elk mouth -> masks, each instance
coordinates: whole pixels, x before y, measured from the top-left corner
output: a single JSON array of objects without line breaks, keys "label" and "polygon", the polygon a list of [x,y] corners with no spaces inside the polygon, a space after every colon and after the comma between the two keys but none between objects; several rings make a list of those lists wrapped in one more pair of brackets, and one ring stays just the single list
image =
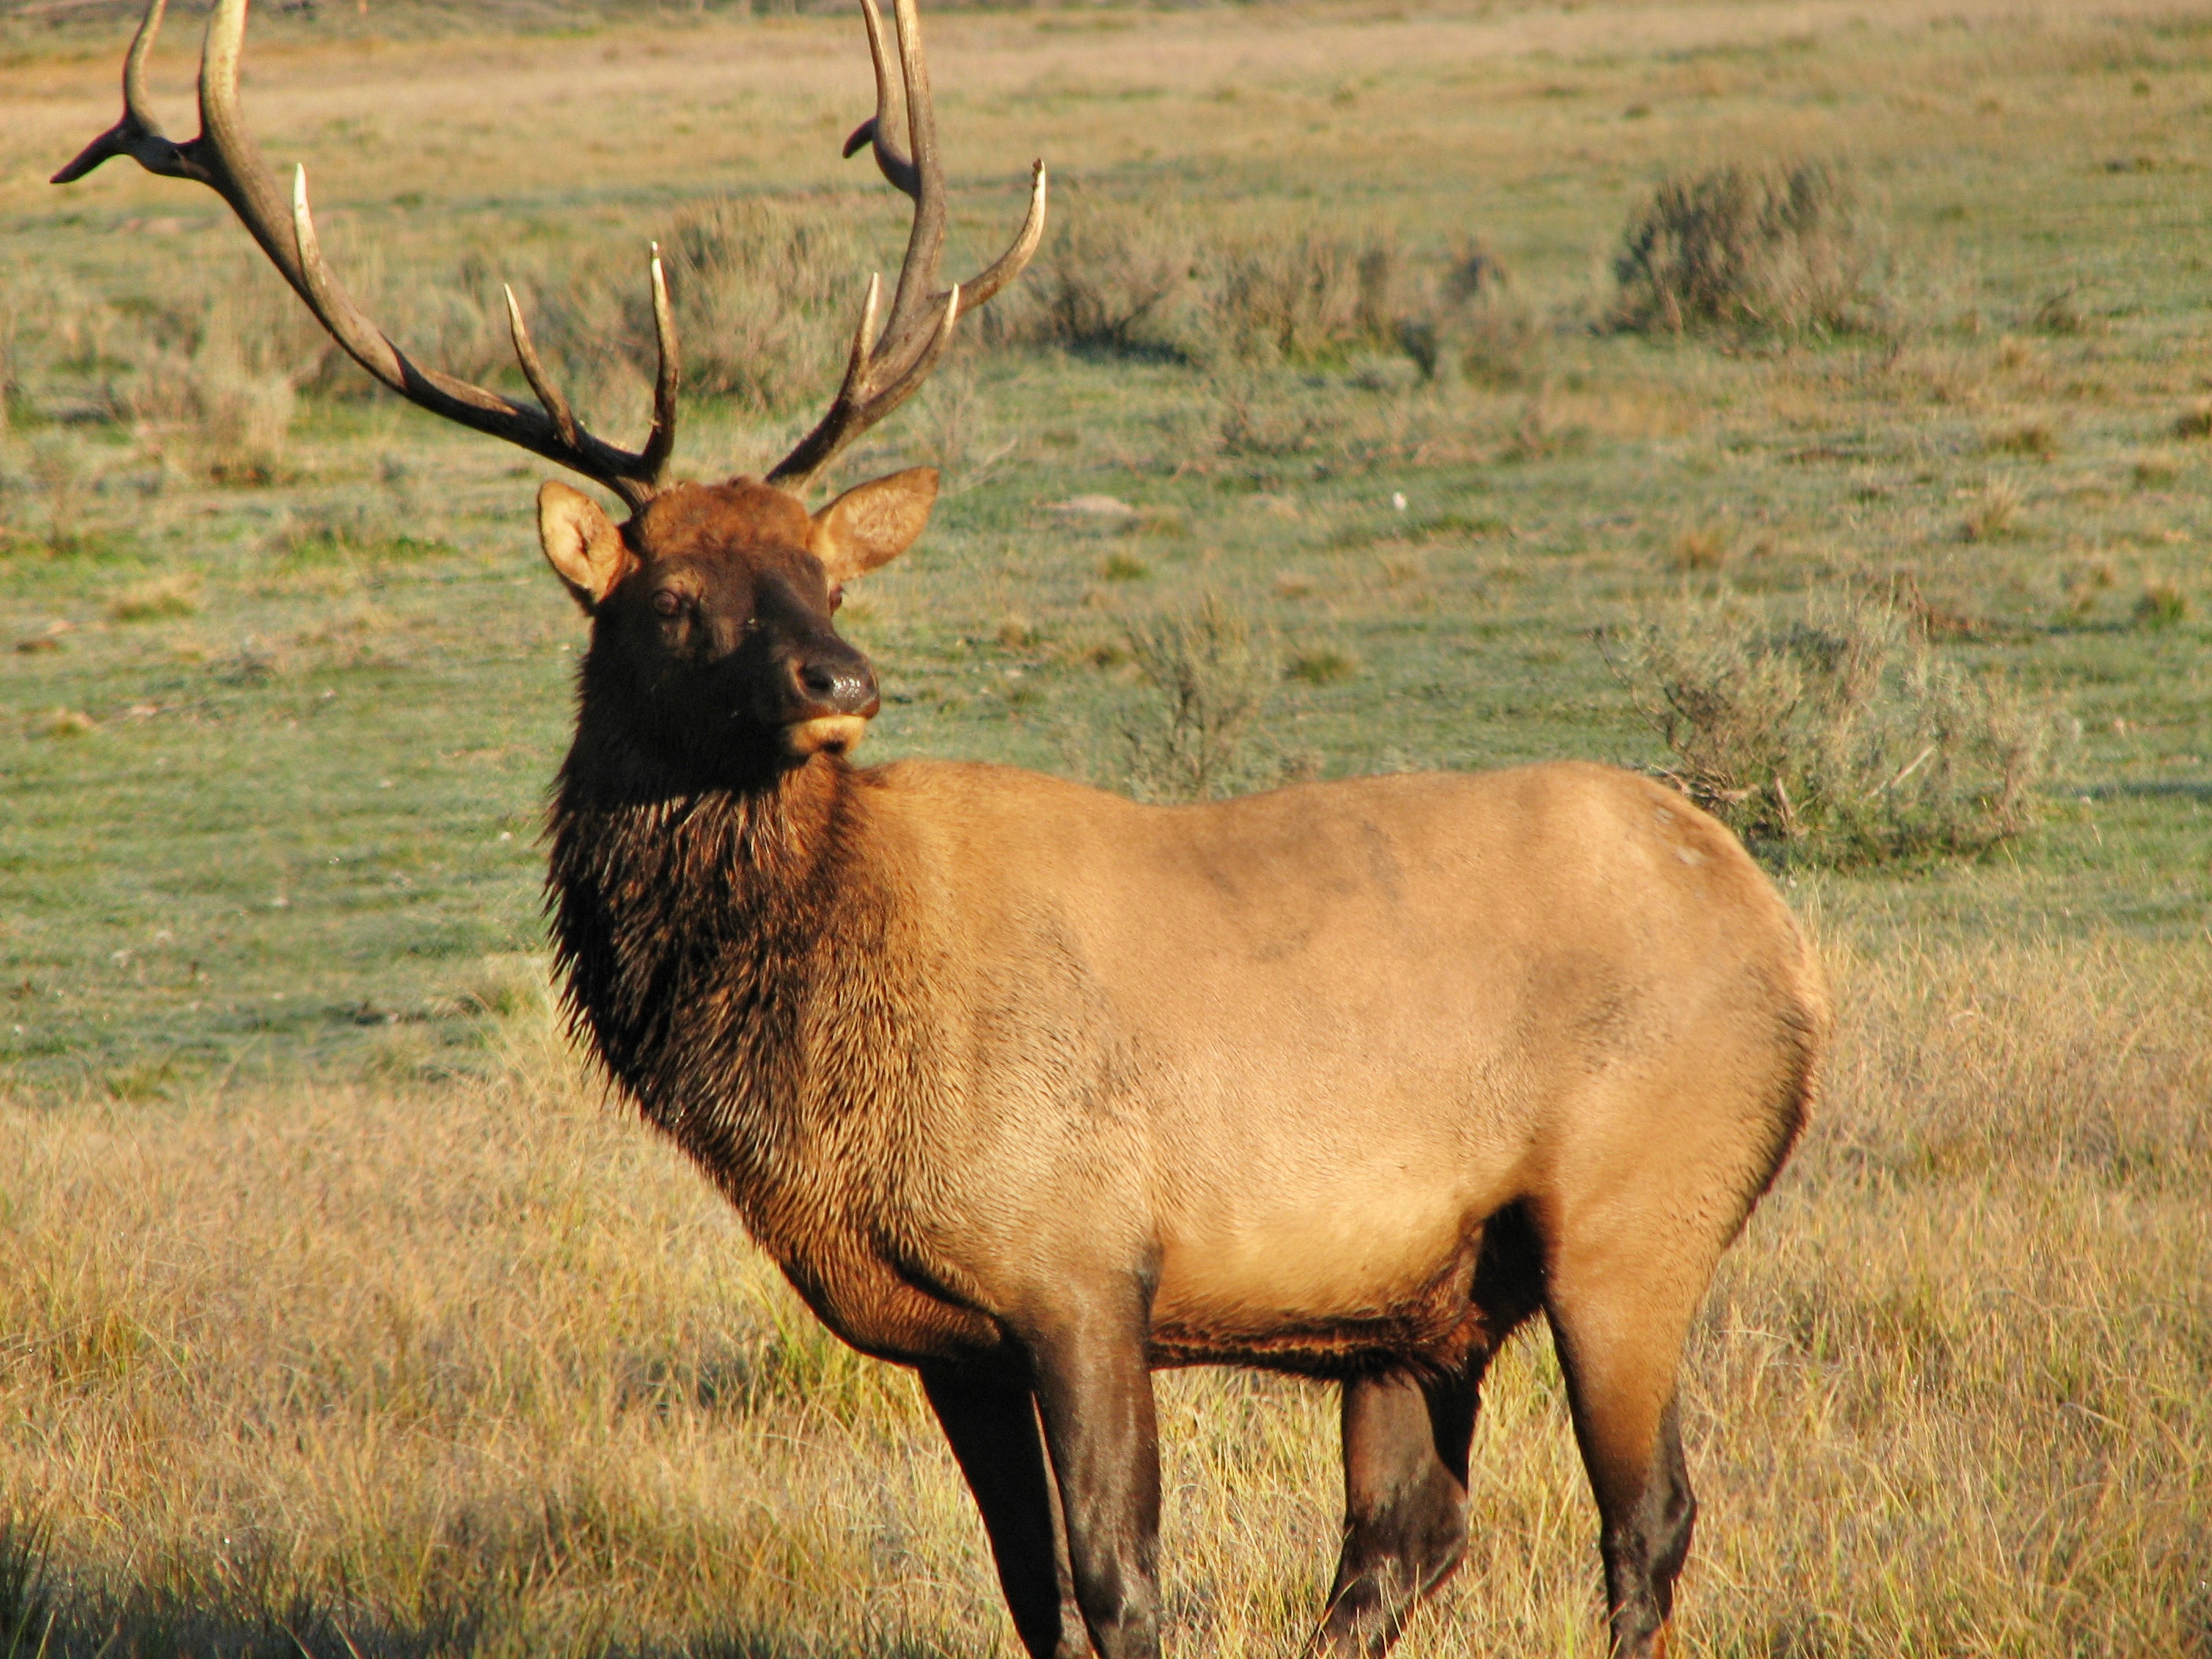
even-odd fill
[{"label": "elk mouth", "polygon": [[843,757],[858,746],[867,727],[867,717],[859,714],[838,714],[805,717],[784,726],[782,735],[787,750],[795,757],[804,759],[825,752]]},{"label": "elk mouth", "polygon": [[830,633],[804,644],[791,658],[782,674],[783,710],[780,730],[787,752],[801,761],[824,751],[842,756],[859,745],[869,720],[879,711],[880,699],[872,670],[865,655]]}]

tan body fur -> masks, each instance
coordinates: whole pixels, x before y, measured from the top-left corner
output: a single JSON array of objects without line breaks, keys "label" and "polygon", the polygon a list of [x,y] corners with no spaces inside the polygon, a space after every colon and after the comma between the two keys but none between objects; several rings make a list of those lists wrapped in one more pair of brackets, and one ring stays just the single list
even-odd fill
[{"label": "tan body fur", "polygon": [[[1826,1012],[1817,971],[1778,897],[1730,836],[1673,793],[1629,775],[1570,764],[1474,777],[1399,776],[1295,787],[1223,805],[1158,809],[1005,769],[913,763],[857,773],[824,757],[786,787],[840,798],[821,848],[792,847],[796,868],[834,859],[841,888],[898,908],[849,902],[817,941],[795,1052],[769,1068],[796,1097],[748,1108],[826,1123],[730,1193],[842,1335],[886,1358],[953,1358],[994,1345],[996,1324],[1079,1274],[1147,1271],[1154,1279],[1152,1347],[1158,1363],[1243,1358],[1330,1373],[1426,1352],[1440,1368],[1465,1358],[1465,1281],[1486,1217],[1522,1200],[1547,1237],[1621,1235],[1640,1257],[1674,1256],[1696,1291],[1794,1137]],[[836,1262],[869,1237],[898,1239],[905,1279],[842,1285]],[[839,1186],[834,1243],[781,1220],[792,1192]],[[866,1121],[890,1121],[860,1190],[804,1165],[853,1158]],[[722,880],[781,878],[739,868]]]},{"label": "tan body fur", "polygon": [[[823,1040],[798,1065],[815,1091],[875,1095],[836,1105],[906,1119],[899,1139],[926,1167],[848,1197],[851,1230],[912,1241],[918,1269],[966,1310],[1002,1317],[1056,1291],[1070,1272],[1124,1272],[1152,1263],[1157,1359],[1267,1358],[1297,1370],[1346,1370],[1419,1340],[1449,1365],[1465,1334],[1437,1315],[1439,1282],[1471,1269],[1484,1218],[1526,1198],[1547,1233],[1628,1229],[1641,1255],[1669,1237],[1698,1287],[1796,1132],[1802,1078],[1824,1018],[1817,974],[1778,901],[1732,836],[1668,790],[1619,772],[1565,764],[1486,776],[1397,776],[1298,787],[1220,805],[1146,808],[1069,784],[998,769],[906,763],[846,780],[854,821],[837,849],[854,887],[903,891],[914,960],[904,965],[823,937]],[[850,1341],[900,1359],[952,1356],[901,1297],[884,1310],[816,1272],[805,1236],[771,1241]],[[921,1065],[881,1080],[862,1054],[848,1080],[831,1071],[848,1048],[838,959],[901,988],[851,987],[860,1006],[894,995],[929,1036]],[[732,1192],[741,1207],[777,1207],[768,1195]]]}]

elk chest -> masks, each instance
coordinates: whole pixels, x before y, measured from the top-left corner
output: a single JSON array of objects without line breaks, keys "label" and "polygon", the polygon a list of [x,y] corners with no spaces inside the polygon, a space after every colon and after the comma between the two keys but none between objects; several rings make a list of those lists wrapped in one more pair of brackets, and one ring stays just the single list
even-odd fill
[{"label": "elk chest", "polygon": [[866,868],[842,801],[854,775],[826,757],[760,791],[712,791],[637,802],[595,800],[589,788],[565,786],[553,810],[549,897],[568,1010],[611,1077],[731,1199],[755,1238],[823,1320],[859,1350],[893,1358],[985,1358],[1001,1334],[951,1282],[957,1276],[928,1243],[913,1172],[929,1164],[932,1105],[946,1087],[917,951]]}]

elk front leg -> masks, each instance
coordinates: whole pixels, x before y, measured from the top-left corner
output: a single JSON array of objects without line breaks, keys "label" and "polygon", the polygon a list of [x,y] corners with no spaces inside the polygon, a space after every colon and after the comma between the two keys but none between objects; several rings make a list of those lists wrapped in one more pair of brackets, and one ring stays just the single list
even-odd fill
[{"label": "elk front leg", "polygon": [[1053,1322],[1028,1340],[1040,1413],[1060,1492],[1074,1593],[1092,1641],[1103,1659],[1157,1659],[1160,1646],[1160,1601],[1156,1566],[1160,1498],[1154,1399],[1147,1358],[1148,1311],[1139,1295],[1083,1297],[1084,1305],[1056,1310]]},{"label": "elk front leg", "polygon": [[1003,1379],[939,1367],[922,1368],[922,1385],[978,1504],[1018,1637],[1032,1659],[1088,1659],[1092,1649],[1074,1592],[1059,1505],[1041,1436],[1035,1395],[1027,1388]]}]

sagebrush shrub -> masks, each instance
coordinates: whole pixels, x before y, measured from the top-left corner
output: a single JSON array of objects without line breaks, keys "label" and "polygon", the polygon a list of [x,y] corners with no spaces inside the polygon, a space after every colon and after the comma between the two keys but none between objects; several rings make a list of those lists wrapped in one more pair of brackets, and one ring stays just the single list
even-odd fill
[{"label": "sagebrush shrub", "polygon": [[1213,234],[1170,204],[1120,204],[1076,197],[1054,226],[1035,266],[999,312],[983,313],[983,337],[1120,355],[1170,356],[1210,366],[1328,363],[1369,350],[1404,355],[1428,380],[1464,374],[1483,385],[1516,386],[1534,374],[1544,331],[1533,313],[1506,297],[1501,262],[1479,241],[1464,240],[1441,252],[1413,247],[1392,228],[1312,226]]},{"label": "sagebrush shrub", "polygon": [[[732,397],[750,407],[773,411],[817,400],[840,342],[854,325],[861,296],[857,274],[869,268],[853,233],[842,222],[773,202],[735,198],[687,211],[663,239],[662,249],[690,386],[705,394]],[[625,354],[648,376],[656,359],[649,291],[634,271],[623,289]]]},{"label": "sagebrush shrub", "polygon": [[1870,226],[1848,171],[1832,164],[1808,162],[1784,168],[1730,167],[1665,179],[1632,217],[1613,264],[1619,291],[1610,316],[1613,326],[1632,331],[1741,327],[1778,331],[1855,329],[1869,322],[1877,259]]},{"label": "sagebrush shrub", "polygon": [[1288,235],[1255,235],[1228,245],[1217,253],[1207,305],[1208,321],[1219,340],[1239,356],[1273,356],[1296,362],[1341,356],[1355,348],[1389,346],[1412,302],[1410,260],[1395,234],[1380,232],[1355,235],[1308,230]]},{"label": "sagebrush shrub", "polygon": [[[745,409],[773,414],[809,405],[835,384],[839,362],[858,317],[869,261],[850,225],[811,204],[805,213],[777,201],[726,198],[686,210],[659,235],[659,246],[680,346],[685,393],[732,399]],[[596,252],[564,277],[556,273],[526,304],[532,334],[563,391],[585,415],[595,405],[635,404],[641,412],[657,370],[657,345],[647,269],[638,249]],[[489,295],[474,307],[497,334],[482,342],[489,357],[482,377],[515,379],[498,285],[464,270],[460,289]],[[473,338],[453,341],[463,358],[475,356]],[[457,314],[447,332],[468,335],[467,318]]]},{"label": "sagebrush shrub", "polygon": [[1180,215],[1155,204],[1133,206],[1078,197],[1054,223],[1042,256],[1016,292],[1004,323],[992,325],[1009,335],[1081,350],[1185,355],[1191,344],[1184,311],[1195,292],[1200,252],[1199,236]]},{"label": "sagebrush shrub", "polygon": [[1755,848],[1780,857],[1845,867],[1978,854],[2032,827],[2039,784],[2051,773],[2060,723],[2026,708],[2001,687],[1940,657],[1906,618],[1885,603],[1836,600],[1783,622],[1728,606],[1704,607],[1606,637],[1607,659],[1674,757],[1668,775]]},{"label": "sagebrush shrub", "polygon": [[1430,381],[1462,376],[1473,384],[1498,389],[1519,387],[1541,377],[1547,332],[1538,313],[1512,294],[1503,262],[1480,241],[1464,240],[1447,253],[1440,266],[1424,267],[1414,279],[1410,303],[1401,302],[1395,326],[1397,347]]},{"label": "sagebrush shrub", "polygon": [[131,418],[191,469],[222,483],[264,483],[280,474],[295,416],[297,389],[323,374],[339,351],[273,274],[240,260],[220,266],[198,283],[161,301],[117,307],[103,326],[114,383],[103,399]]},{"label": "sagebrush shrub", "polygon": [[1144,694],[1120,723],[1127,788],[1139,799],[1156,801],[1206,800],[1275,781],[1280,768],[1255,752],[1249,740],[1280,678],[1278,643],[1264,625],[1216,592],[1207,592],[1189,609],[1134,618],[1126,624],[1128,651],[1140,677]]}]

